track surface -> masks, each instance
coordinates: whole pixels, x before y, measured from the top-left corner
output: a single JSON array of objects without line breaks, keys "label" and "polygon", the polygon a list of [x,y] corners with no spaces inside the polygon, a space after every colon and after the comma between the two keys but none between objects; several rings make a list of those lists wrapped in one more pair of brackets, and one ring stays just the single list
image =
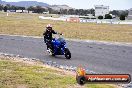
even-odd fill
[{"label": "track surface", "polygon": [[72,56],[71,60],[66,60],[64,56],[59,56],[53,57],[49,56],[47,52],[46,51],[46,47],[44,43],[42,38],[34,38],[28,37],[12,36],[0,35],[0,52],[24,56],[24,57],[37,58],[43,61],[43,60],[47,60],[56,62],[59,64],[64,65],[75,66],[79,66],[81,65],[90,70],[99,73],[117,73],[115,74],[122,73],[128,73],[132,75],[132,46],[128,46],[110,45],[93,43],[83,42],[67,41],[67,44],[72,54]]}]

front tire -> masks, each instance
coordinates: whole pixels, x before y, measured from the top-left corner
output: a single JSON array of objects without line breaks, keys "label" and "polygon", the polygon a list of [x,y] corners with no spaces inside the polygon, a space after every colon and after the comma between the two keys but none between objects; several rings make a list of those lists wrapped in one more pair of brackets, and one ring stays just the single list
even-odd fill
[{"label": "front tire", "polygon": [[67,47],[65,50],[65,55],[66,59],[70,59],[71,57],[71,53]]}]

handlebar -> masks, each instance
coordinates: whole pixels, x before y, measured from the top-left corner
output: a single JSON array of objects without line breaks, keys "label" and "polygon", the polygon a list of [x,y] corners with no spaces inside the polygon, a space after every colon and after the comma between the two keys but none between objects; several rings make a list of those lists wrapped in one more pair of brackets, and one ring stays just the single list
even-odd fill
[{"label": "handlebar", "polygon": [[58,33],[58,35],[64,35],[62,33]]}]

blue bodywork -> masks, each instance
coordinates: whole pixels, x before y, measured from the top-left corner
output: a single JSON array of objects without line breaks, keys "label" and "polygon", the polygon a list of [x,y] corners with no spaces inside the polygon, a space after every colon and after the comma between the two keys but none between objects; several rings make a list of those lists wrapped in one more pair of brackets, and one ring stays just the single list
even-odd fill
[{"label": "blue bodywork", "polygon": [[57,55],[64,55],[65,53],[66,45],[66,41],[62,38],[57,38],[59,39],[53,38],[52,42],[54,49],[54,54]]}]

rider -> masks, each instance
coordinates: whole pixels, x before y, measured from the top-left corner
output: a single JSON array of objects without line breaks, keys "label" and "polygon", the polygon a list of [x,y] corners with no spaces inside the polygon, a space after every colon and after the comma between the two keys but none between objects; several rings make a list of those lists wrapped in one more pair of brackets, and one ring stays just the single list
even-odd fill
[{"label": "rider", "polygon": [[53,49],[53,47],[52,42],[51,44],[53,37],[52,39],[52,34],[60,34],[56,32],[52,29],[52,25],[50,24],[49,23],[46,27],[46,30],[43,34],[44,38],[44,42],[45,42],[47,46],[47,51],[49,47],[50,48],[51,48],[52,51]]}]

